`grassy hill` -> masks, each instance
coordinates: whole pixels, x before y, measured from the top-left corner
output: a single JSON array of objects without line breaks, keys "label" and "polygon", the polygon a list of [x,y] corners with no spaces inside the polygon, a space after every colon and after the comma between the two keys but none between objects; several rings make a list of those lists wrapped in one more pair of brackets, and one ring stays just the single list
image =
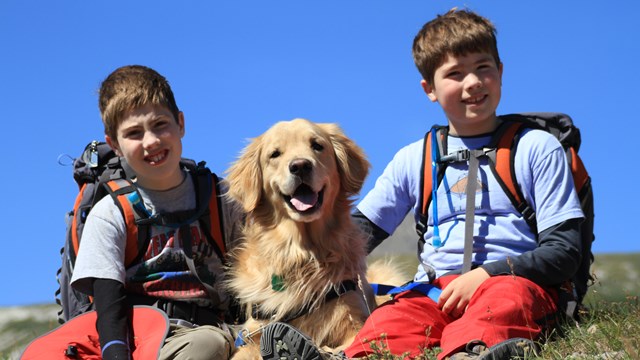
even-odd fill
[{"label": "grassy hill", "polygon": [[[640,359],[638,351],[640,347],[640,305],[638,299],[640,292],[640,253],[632,254],[597,254],[592,269],[597,279],[594,285],[590,288],[586,301],[592,311],[581,324],[567,324],[562,328],[567,333],[544,346],[544,359]],[[30,341],[57,326],[56,315],[58,308],[55,304],[37,305],[0,308],[0,359],[18,359],[21,352]],[[402,251],[396,246],[393,258],[405,266],[407,274],[413,274],[417,263],[413,252]],[[427,352],[424,359],[435,359],[434,352]],[[378,248],[373,256],[382,256]],[[377,359],[393,359],[382,355]],[[411,243],[410,247],[414,249],[415,244]]]},{"label": "grassy hill", "polygon": [[27,344],[35,338],[53,329],[58,326],[57,319],[57,314],[58,306],[55,304],[42,304],[44,305],[21,306],[0,308],[0,359],[18,359],[22,351]]}]

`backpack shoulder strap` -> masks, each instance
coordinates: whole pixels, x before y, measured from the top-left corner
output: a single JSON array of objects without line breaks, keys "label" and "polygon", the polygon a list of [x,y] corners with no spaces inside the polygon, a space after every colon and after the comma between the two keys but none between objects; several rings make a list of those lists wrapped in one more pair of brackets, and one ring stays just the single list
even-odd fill
[{"label": "backpack shoulder strap", "polygon": [[[205,166],[205,162],[200,162],[194,169],[192,160],[187,165],[187,170],[192,172],[195,183],[197,207],[196,205],[197,218],[209,243],[224,264],[225,260],[226,248],[222,231],[222,219],[220,216],[218,198],[217,194],[219,193],[217,177]],[[184,243],[185,261],[193,276],[195,276],[206,290],[211,299],[217,304],[222,304],[223,302],[215,288],[209,283],[202,281],[198,273],[198,268],[193,259],[191,248],[191,234],[189,228],[190,222],[180,226],[179,230]]]},{"label": "backpack shoulder strap", "polygon": [[209,216],[208,221],[209,232],[213,237],[214,242],[216,243],[221,250],[224,256],[226,253],[226,248],[224,234],[221,206],[221,198],[219,195],[220,191],[219,186],[219,178],[213,173],[211,173],[211,180],[213,184],[211,195],[209,201]]},{"label": "backpack shoulder strap", "polygon": [[149,217],[141,202],[141,199],[136,187],[132,182],[126,179],[114,179],[107,182],[105,185],[114,202],[121,212],[125,221],[127,232],[127,238],[125,252],[125,269],[139,261],[148,245],[149,237],[148,227],[139,225],[139,220]]},{"label": "backpack shoulder strap", "polygon": [[495,153],[495,157],[490,157],[490,166],[496,179],[514,206],[521,214],[533,231],[537,233],[537,225],[534,211],[532,207],[527,203],[517,182],[514,165],[515,153],[520,137],[521,132],[526,128],[533,126],[522,121],[518,121],[512,117],[502,122],[494,133],[489,146],[496,149]]},{"label": "backpack shoulder strap", "polygon": [[422,242],[425,233],[427,229],[428,219],[428,208],[431,202],[435,182],[436,189],[443,177],[446,163],[435,162],[436,172],[436,178],[434,181],[433,170],[434,163],[432,161],[434,155],[433,148],[432,130],[435,130],[437,149],[435,154],[436,158],[445,153],[447,148],[446,144],[446,140],[449,129],[445,126],[434,125],[430,131],[425,134],[424,141],[424,148],[422,158],[420,188],[421,189],[419,202],[419,221],[416,225],[416,230]]},{"label": "backpack shoulder strap", "polygon": [[197,207],[200,214],[198,218],[208,242],[214,249],[222,261],[226,254],[226,247],[224,234],[223,215],[221,209],[221,201],[219,183],[218,177],[207,168],[204,161],[197,163],[190,161],[182,164],[192,173],[195,182],[197,199]]},{"label": "backpack shoulder strap", "polygon": [[582,199],[586,196],[586,192],[590,191],[590,177],[583,162],[577,153],[577,149],[573,147],[566,148],[566,153],[569,163],[573,177],[575,188],[577,192],[580,199]]},{"label": "backpack shoulder strap", "polygon": [[92,191],[86,183],[80,186],[80,190],[75,200],[73,208],[73,216],[71,220],[71,226],[69,232],[71,236],[70,239],[71,250],[73,250],[69,252],[70,259],[72,264],[75,264],[76,257],[78,252],[80,243],[79,222],[82,221],[81,217],[87,217],[86,213],[81,209],[83,200],[85,196],[85,192]]}]

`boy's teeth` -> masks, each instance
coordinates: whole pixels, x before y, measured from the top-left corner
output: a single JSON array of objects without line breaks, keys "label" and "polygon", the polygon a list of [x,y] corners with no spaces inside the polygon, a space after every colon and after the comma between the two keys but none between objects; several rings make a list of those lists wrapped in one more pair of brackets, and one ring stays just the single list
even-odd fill
[{"label": "boy's teeth", "polygon": [[149,157],[149,160],[152,162],[157,162],[163,159],[163,154],[160,154],[155,156]]},{"label": "boy's teeth", "polygon": [[484,96],[477,96],[479,97],[470,98],[465,101],[468,103],[476,103],[480,101],[483,97]]}]

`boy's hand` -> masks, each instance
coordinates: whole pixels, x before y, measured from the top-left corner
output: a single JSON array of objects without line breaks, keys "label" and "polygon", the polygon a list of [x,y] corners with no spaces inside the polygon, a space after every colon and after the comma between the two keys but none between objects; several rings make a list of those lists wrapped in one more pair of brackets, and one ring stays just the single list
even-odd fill
[{"label": "boy's hand", "polygon": [[460,276],[449,283],[443,290],[439,298],[438,305],[443,311],[452,317],[457,318],[463,314],[471,298],[482,282],[483,282],[491,276],[483,269],[479,267]]}]

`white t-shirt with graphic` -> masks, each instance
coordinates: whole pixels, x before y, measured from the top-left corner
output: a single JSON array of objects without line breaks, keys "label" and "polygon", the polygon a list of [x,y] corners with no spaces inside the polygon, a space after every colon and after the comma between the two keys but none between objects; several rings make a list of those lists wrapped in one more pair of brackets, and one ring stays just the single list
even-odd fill
[{"label": "white t-shirt with graphic", "polygon": [[[202,306],[212,305],[203,285],[190,271],[186,264],[179,230],[169,227],[151,226],[151,238],[146,252],[141,262],[125,270],[124,260],[126,243],[126,226],[122,214],[110,196],[106,196],[97,203],[88,215],[75,265],[71,282],[73,287],[87,294],[92,294],[92,279],[97,278],[116,280],[124,284],[127,291],[131,293],[175,300],[195,302]],[[222,262],[210,245],[197,221],[191,223],[192,256],[201,280],[213,286],[221,300],[226,301],[228,297],[221,284],[224,274]],[[181,184],[175,188],[165,191],[155,191],[142,188],[138,188],[147,209],[153,214],[190,210],[195,208],[196,204],[194,185],[190,173]],[[234,246],[238,231],[237,227],[239,212],[233,207],[222,201],[222,209],[225,237],[224,241],[228,249]]]}]

